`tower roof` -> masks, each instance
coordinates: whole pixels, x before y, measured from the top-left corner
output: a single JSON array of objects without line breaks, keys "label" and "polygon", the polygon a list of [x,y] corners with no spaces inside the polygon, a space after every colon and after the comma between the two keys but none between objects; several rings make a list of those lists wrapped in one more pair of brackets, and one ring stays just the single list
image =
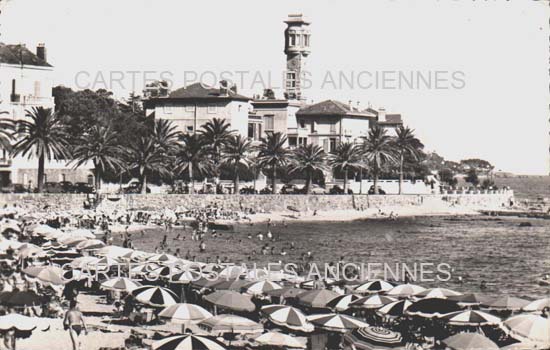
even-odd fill
[{"label": "tower roof", "polygon": [[321,115],[330,116],[350,116],[371,118],[375,118],[376,116],[369,112],[365,111],[361,111],[354,107],[339,101],[331,100],[326,100],[321,102],[301,108],[296,114],[298,116],[323,116]]},{"label": "tower roof", "polygon": [[15,45],[11,44],[5,44],[0,41],[0,63],[12,64],[21,65],[38,66],[47,67],[52,67],[52,65],[40,58],[35,54],[23,45],[19,44]]},{"label": "tower roof", "polygon": [[289,14],[287,20],[285,21],[284,22],[288,24],[303,24],[308,25],[312,22],[307,21],[305,17],[301,14]]}]

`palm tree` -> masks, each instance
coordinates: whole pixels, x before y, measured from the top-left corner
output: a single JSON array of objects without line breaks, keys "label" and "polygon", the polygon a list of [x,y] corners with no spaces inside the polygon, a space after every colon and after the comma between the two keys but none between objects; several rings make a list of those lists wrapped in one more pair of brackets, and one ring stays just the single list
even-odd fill
[{"label": "palm tree", "polygon": [[142,195],[147,193],[147,173],[169,174],[168,165],[169,157],[157,143],[153,133],[138,137],[130,144],[127,151],[129,170],[138,168]]},{"label": "palm tree", "polygon": [[164,152],[169,153],[174,150],[177,144],[178,137],[180,133],[177,129],[177,126],[172,122],[168,120],[164,119],[157,119],[154,124],[153,131],[153,136],[158,147],[160,147]]},{"label": "palm tree", "polygon": [[363,151],[365,160],[373,165],[374,186],[374,193],[379,194],[378,185],[377,187],[379,173],[384,164],[391,162],[395,162],[395,150],[392,138],[386,134],[386,130],[377,125],[375,125],[370,129],[368,134],[363,143]]},{"label": "palm tree", "polygon": [[178,139],[180,143],[176,151],[176,157],[175,162],[177,171],[180,172],[187,170],[191,184],[189,193],[194,193],[194,177],[196,172],[203,173],[208,173],[212,171],[212,162],[209,156],[207,148],[205,146],[205,142],[199,134],[181,134]]},{"label": "palm tree", "polygon": [[87,132],[78,139],[78,144],[74,149],[72,156],[75,169],[88,162],[93,162],[94,168],[95,185],[96,189],[100,188],[102,176],[108,169],[115,170],[124,168],[125,164],[123,157],[124,150],[120,144],[119,136],[114,132],[110,126],[95,125]]},{"label": "palm tree", "polygon": [[13,147],[13,154],[31,157],[33,155],[38,158],[38,173],[37,184],[38,192],[42,191],[44,181],[45,165],[45,160],[57,159],[55,160],[66,159],[69,155],[66,128],[61,119],[51,108],[33,107],[34,109],[25,111],[28,119],[18,120],[16,123],[15,136],[17,140]]},{"label": "palm tree", "polygon": [[256,186],[257,180],[259,176],[263,169],[262,163],[261,162],[255,154],[254,156],[250,156],[248,160],[249,162],[249,168],[252,173],[253,177],[253,186],[254,194],[256,191]]},{"label": "palm tree", "polygon": [[240,135],[237,135],[230,138],[226,144],[223,150],[222,154],[224,161],[224,163],[234,168],[234,194],[239,194],[239,169],[244,167],[245,168],[249,168],[249,162],[248,155],[252,152],[253,148],[251,140]]},{"label": "palm tree", "polygon": [[350,170],[356,169],[362,167],[363,165],[361,157],[361,152],[360,148],[356,145],[352,143],[348,142],[340,142],[333,153],[329,157],[329,165],[336,170],[344,172],[344,181],[343,188],[344,194],[347,194],[347,190],[348,176]]},{"label": "palm tree", "polygon": [[216,172],[220,171],[219,170],[220,161],[222,148],[227,144],[235,132],[229,128],[232,126],[223,118],[213,118],[213,119],[204,124],[199,132],[199,133],[203,138],[208,148],[212,154]]},{"label": "palm tree", "polygon": [[407,156],[411,157],[414,161],[418,160],[420,153],[420,151],[424,146],[420,140],[416,138],[414,134],[414,130],[407,127],[400,126],[397,130],[397,135],[394,141],[394,145],[398,153],[399,157],[399,194],[403,193],[402,192],[404,158]]},{"label": "palm tree", "polygon": [[260,164],[263,168],[269,167],[271,171],[272,191],[274,195],[276,192],[276,173],[277,167],[286,165],[289,154],[289,152],[285,145],[287,140],[287,136],[280,132],[276,132],[267,134],[267,138],[262,138],[261,143],[258,147],[258,157]]},{"label": "palm tree", "polygon": [[[14,125],[13,121],[9,119],[1,118],[0,121],[0,146],[3,150],[10,151],[12,147],[12,145]],[[0,111],[0,115],[4,114],[8,114],[8,112]]]},{"label": "palm tree", "polygon": [[306,176],[306,182],[305,186],[306,194],[310,194],[313,175],[316,172],[327,170],[326,162],[327,156],[323,148],[317,145],[309,144],[308,145],[304,145],[294,150],[292,160],[290,166],[290,172],[305,172]]}]

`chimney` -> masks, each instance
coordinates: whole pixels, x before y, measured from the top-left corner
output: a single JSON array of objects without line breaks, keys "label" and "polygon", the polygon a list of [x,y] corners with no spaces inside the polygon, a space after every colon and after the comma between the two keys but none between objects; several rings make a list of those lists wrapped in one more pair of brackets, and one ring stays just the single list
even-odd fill
[{"label": "chimney", "polygon": [[381,107],[378,110],[378,121],[381,122],[385,122],[386,120],[386,113],[385,108]]},{"label": "chimney", "polygon": [[226,80],[222,80],[219,82],[220,88],[220,96],[228,96],[228,82]]},{"label": "chimney", "polygon": [[37,57],[38,57],[44,61],[47,61],[46,48],[44,43],[39,43],[36,49],[36,53]]},{"label": "chimney", "polygon": [[353,102],[352,100],[348,100],[348,106],[351,113],[353,111],[353,107],[352,102]]}]

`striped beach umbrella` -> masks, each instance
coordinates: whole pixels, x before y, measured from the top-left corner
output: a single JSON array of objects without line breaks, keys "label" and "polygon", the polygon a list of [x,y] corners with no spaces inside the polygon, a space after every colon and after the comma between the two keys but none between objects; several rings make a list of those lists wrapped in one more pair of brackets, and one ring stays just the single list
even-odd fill
[{"label": "striped beach umbrella", "polygon": [[276,325],[280,326],[285,327],[292,330],[304,332],[312,332],[314,329],[313,325],[308,321],[306,315],[302,313],[299,309],[286,305],[266,305],[261,308],[261,312],[266,315],[271,322]]},{"label": "striped beach umbrella", "polygon": [[28,276],[40,283],[46,285],[57,285],[57,286],[66,284],[62,277],[64,271],[60,268],[52,266],[37,266],[35,267],[30,267],[21,271]]},{"label": "striped beach umbrella", "polygon": [[222,271],[219,272],[219,277],[221,278],[232,279],[236,279],[243,275],[247,274],[247,270],[245,266],[233,265],[234,266],[229,266],[225,267]]},{"label": "striped beach umbrella", "polygon": [[154,255],[149,258],[148,257],[148,261],[155,262],[163,264],[170,263],[174,263],[178,262],[178,258],[172,255],[166,254],[167,253],[164,253],[160,254]]},{"label": "striped beach umbrella", "polygon": [[156,269],[159,268],[159,265],[155,263],[149,262],[145,262],[147,263],[142,263],[139,265],[131,268],[130,271],[132,275],[144,276],[150,273]]},{"label": "striped beach umbrella", "polygon": [[501,319],[488,313],[476,310],[468,310],[464,311],[459,311],[448,314],[441,318],[444,320],[450,325],[461,326],[475,326],[496,325],[500,323]]},{"label": "striped beach umbrella", "polygon": [[536,300],[530,303],[522,309],[524,310],[522,311],[533,312],[540,312],[544,310],[542,309],[549,308],[550,308],[550,298],[544,298],[542,299]]},{"label": "striped beach umbrella", "polygon": [[459,333],[447,338],[442,341],[449,349],[456,350],[498,350],[499,348],[493,341],[483,335],[476,333]]},{"label": "striped beach umbrella", "polygon": [[534,342],[539,344],[541,348],[545,348],[550,347],[550,319],[542,317],[538,315],[530,314],[522,314],[524,315],[519,315],[509,318],[503,322],[504,328],[512,337],[520,341],[527,342]]},{"label": "striped beach umbrella", "polygon": [[299,304],[309,307],[316,308],[325,308],[328,302],[340,295],[333,291],[328,290],[324,289],[320,289],[318,290],[314,290],[306,292],[302,294],[297,297]]},{"label": "striped beach umbrella", "polygon": [[223,314],[221,315],[217,315],[202,321],[198,324],[200,328],[206,329],[208,331],[212,334],[222,335],[227,333],[236,334],[249,334],[262,333],[264,329],[262,325],[247,318],[235,315]]},{"label": "striped beach umbrella", "polygon": [[430,288],[415,294],[414,295],[415,298],[440,298],[445,299],[452,296],[458,296],[462,294],[460,293],[449,289],[443,288]]},{"label": "striped beach umbrella", "polygon": [[299,341],[294,337],[289,335],[277,332],[267,332],[255,338],[254,342],[262,346],[265,346],[281,348],[304,349],[306,348],[306,344]]},{"label": "striped beach umbrella", "polygon": [[396,286],[387,292],[386,291],[386,295],[394,297],[408,297],[415,294],[425,291],[425,288],[417,285],[411,284],[404,284]]},{"label": "striped beach umbrella", "polygon": [[252,302],[250,297],[233,291],[225,290],[220,291],[216,291],[203,297],[203,301],[204,300],[216,306],[221,308],[235,311],[246,312],[250,312],[254,311],[256,307],[254,303]]},{"label": "striped beach umbrella", "polygon": [[383,306],[396,301],[396,299],[391,297],[380,295],[373,295],[371,296],[363,297],[351,303],[350,306],[351,308],[366,309],[377,309]]},{"label": "striped beach umbrella", "polygon": [[191,335],[179,335],[177,336],[173,336],[162,339],[153,343],[151,347],[152,350],[225,350],[224,345],[215,339],[211,337]]},{"label": "striped beach umbrella", "polygon": [[417,316],[427,318],[438,318],[452,312],[460,311],[461,308],[456,301],[446,299],[438,298],[427,298],[414,302],[406,311],[406,315]]},{"label": "striped beach umbrella", "polygon": [[166,278],[170,279],[171,277],[177,273],[179,273],[183,271],[177,268],[178,267],[170,266],[161,266],[150,272],[150,276],[157,277]]},{"label": "striped beach umbrella", "polygon": [[99,258],[91,256],[84,256],[76,258],[74,260],[70,262],[69,266],[75,269],[82,269],[93,270],[93,268],[92,268],[99,259]]},{"label": "striped beach umbrella", "polygon": [[350,344],[352,349],[365,350],[386,350],[393,349],[397,350],[401,349],[405,350],[401,334],[382,327],[374,327],[370,326],[365,328],[360,328],[346,334],[343,339],[345,344]]},{"label": "striped beach umbrella", "polygon": [[348,294],[344,295],[341,295],[336,297],[328,302],[326,306],[327,307],[335,311],[344,311],[350,308],[350,303],[351,303],[359,299],[360,299],[360,297],[356,295],[352,294]]},{"label": "striped beach umbrella", "polygon": [[508,296],[503,297],[499,298],[487,303],[481,304],[489,309],[498,310],[518,311],[527,306],[531,302],[525,299]]},{"label": "striped beach umbrella", "polygon": [[104,281],[100,286],[102,289],[130,292],[142,286],[139,282],[123,277],[117,277],[119,278],[114,278]]},{"label": "striped beach umbrella", "polygon": [[170,282],[176,284],[188,284],[193,282],[194,281],[198,281],[202,276],[203,278],[203,274],[197,271],[193,270],[188,270],[186,271],[182,271],[171,276],[170,278]]},{"label": "striped beach umbrella", "polygon": [[127,252],[127,253],[120,256],[120,259],[123,260],[127,261],[138,262],[145,261],[147,258],[149,254],[145,252],[136,250],[132,250],[134,251]]},{"label": "striped beach umbrella", "polygon": [[195,322],[199,322],[205,319],[212,317],[213,315],[209,312],[200,306],[192,304],[183,303],[179,303],[174,305],[169,306],[164,309],[159,313],[159,317],[165,319],[169,320],[172,322],[182,323]]},{"label": "striped beach umbrella", "polygon": [[267,280],[263,280],[261,281],[253,282],[247,285],[242,289],[244,289],[246,294],[255,295],[262,295],[271,290],[281,289],[282,287],[278,284],[274,282]]},{"label": "striped beach umbrella", "polygon": [[331,313],[327,314],[318,314],[307,316],[307,320],[315,325],[316,327],[330,331],[344,333],[354,329],[368,327],[369,325],[363,321],[353,317],[342,314]]},{"label": "striped beach umbrella", "polygon": [[289,287],[282,287],[284,288],[273,290],[268,291],[265,293],[269,296],[281,298],[295,298],[299,295],[307,291],[305,289]]},{"label": "striped beach umbrella", "polygon": [[223,279],[218,280],[213,286],[214,289],[219,290],[229,290],[239,292],[247,285],[251,283],[248,281],[243,280],[239,279],[236,280],[232,279],[227,279],[221,278]]},{"label": "striped beach umbrella", "polygon": [[450,296],[446,299],[457,301],[461,306],[470,306],[483,304],[487,304],[494,300],[494,299],[485,295],[477,293],[472,293],[468,294],[454,296]]},{"label": "striped beach umbrella", "polygon": [[401,317],[412,303],[408,300],[399,300],[385,305],[376,311],[378,314],[393,317]]},{"label": "striped beach umbrella", "polygon": [[394,288],[392,284],[383,280],[374,280],[363,283],[354,288],[354,293],[363,294],[372,294],[377,293],[386,292]]},{"label": "striped beach umbrella", "polygon": [[143,286],[133,290],[131,293],[135,298],[138,301],[144,304],[155,307],[166,307],[172,305],[177,304],[178,297],[173,292],[168,289],[156,286]]}]

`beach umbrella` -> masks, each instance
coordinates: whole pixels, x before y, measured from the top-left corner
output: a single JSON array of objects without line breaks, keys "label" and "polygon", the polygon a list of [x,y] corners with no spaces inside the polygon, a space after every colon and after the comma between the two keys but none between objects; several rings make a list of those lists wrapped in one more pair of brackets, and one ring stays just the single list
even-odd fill
[{"label": "beach umbrella", "polygon": [[134,289],[131,293],[135,298],[138,301],[144,304],[155,307],[166,307],[172,305],[177,304],[178,297],[171,290],[164,288],[156,286],[142,286]]},{"label": "beach umbrella", "polygon": [[363,321],[353,317],[342,314],[331,313],[327,314],[319,314],[311,315],[307,316],[307,320],[312,323],[317,327],[330,331],[344,333],[350,330],[360,328],[368,327],[369,325]]},{"label": "beach umbrella", "polygon": [[4,292],[0,293],[0,303],[3,305],[16,307],[31,306],[36,306],[41,305],[45,302],[43,298],[32,291],[14,291],[10,292]]},{"label": "beach umbrella", "polygon": [[461,308],[456,301],[452,301],[447,299],[437,298],[426,298],[415,302],[406,310],[406,314],[414,316],[418,316],[426,318],[441,317],[446,314],[453,312],[460,311]]},{"label": "beach umbrella", "polygon": [[178,258],[172,255],[166,254],[167,253],[162,253],[160,254],[154,255],[148,258],[147,260],[151,262],[155,262],[163,264],[170,263],[174,263],[178,262]]},{"label": "beach umbrella", "polygon": [[79,236],[72,236],[68,233],[63,233],[63,234],[56,237],[57,242],[67,246],[75,246],[82,242],[89,240],[88,238]]},{"label": "beach umbrella", "polygon": [[165,338],[155,342],[151,346],[151,350],[226,350],[222,343],[211,337],[200,336],[194,335],[179,335]]},{"label": "beach umbrella", "polygon": [[23,259],[25,258],[42,255],[46,253],[44,250],[36,246],[28,246],[28,247],[20,249],[19,250],[19,254],[18,256]]},{"label": "beach umbrella", "polygon": [[244,279],[253,281],[263,279],[269,279],[270,275],[270,273],[267,269],[263,268],[255,268],[247,271],[244,277]]},{"label": "beach umbrella", "polygon": [[373,296],[364,297],[357,300],[351,303],[350,306],[351,308],[368,309],[376,309],[388,304],[396,301],[396,299],[391,297],[380,295],[371,295]]},{"label": "beach umbrella", "polygon": [[94,266],[98,260],[99,262],[99,258],[91,256],[83,256],[77,258],[70,262],[70,267],[77,269],[90,269]]},{"label": "beach umbrella", "polygon": [[353,349],[362,350],[368,350],[405,349],[401,334],[382,327],[374,327],[370,326],[365,328],[359,328],[345,334],[344,339],[344,344],[350,344]]},{"label": "beach umbrella", "polygon": [[264,329],[262,325],[247,318],[235,315],[221,314],[204,320],[199,323],[199,327],[204,328],[212,334],[220,335],[228,333],[237,334],[249,334],[262,333]]},{"label": "beach umbrella", "polygon": [[496,325],[500,323],[501,319],[488,313],[482,311],[474,310],[466,310],[464,311],[459,311],[448,314],[442,317],[449,325],[462,326],[476,326],[476,327],[488,325]]},{"label": "beach umbrella", "polygon": [[518,311],[527,306],[530,302],[528,300],[509,296],[505,296],[492,301],[488,303],[482,305],[494,310],[501,310]]},{"label": "beach umbrella", "polygon": [[34,317],[30,317],[19,314],[12,313],[0,317],[0,330],[5,331],[14,329],[20,331],[32,331],[37,328],[41,326],[41,319]]},{"label": "beach umbrella", "polygon": [[302,349],[306,349],[306,344],[303,343],[297,340],[295,337],[277,332],[267,332],[255,338],[254,342],[262,346],[279,347],[285,348]]},{"label": "beach umbrella", "polygon": [[71,281],[79,281],[84,279],[88,279],[91,275],[78,269],[70,269],[72,270],[65,271],[62,276],[62,277],[66,282]]},{"label": "beach umbrella", "polygon": [[22,270],[23,273],[38,281],[39,283],[47,285],[62,285],[66,282],[62,279],[63,271],[61,268],[52,266],[34,266]]},{"label": "beach umbrella", "polygon": [[550,308],[550,298],[544,298],[542,299],[536,300],[523,307],[523,311],[532,312],[542,311],[546,308]]},{"label": "beach umbrella", "polygon": [[171,266],[161,266],[150,272],[150,276],[161,277],[165,278],[165,277],[169,278],[175,274],[178,273],[182,272],[181,270],[175,267]]},{"label": "beach umbrella", "polygon": [[106,257],[108,256],[98,259],[93,265],[93,267],[96,269],[108,269],[113,266],[117,266],[119,263],[118,261],[110,257]]},{"label": "beach umbrella", "polygon": [[280,326],[285,327],[292,330],[311,333],[314,329],[313,325],[308,321],[306,315],[302,313],[299,309],[286,305],[266,305],[261,308],[261,312],[266,315],[269,320],[274,324]]},{"label": "beach umbrella", "polygon": [[23,244],[19,242],[14,240],[2,240],[4,241],[0,241],[0,251],[6,251],[10,249],[16,250],[17,249]]},{"label": "beach umbrella", "polygon": [[262,295],[271,290],[279,289],[283,288],[280,285],[274,282],[267,280],[263,280],[261,281],[253,282],[249,284],[244,287],[245,291],[246,294],[255,295]]},{"label": "beach umbrella", "polygon": [[60,250],[64,250],[68,249],[68,246],[65,245],[56,241],[49,241],[43,244],[42,244],[41,248],[48,251],[51,250],[55,250],[59,251]]},{"label": "beach umbrella", "polygon": [[307,291],[305,289],[290,287],[282,287],[284,288],[266,291],[266,295],[273,297],[291,298],[295,298],[299,295]]},{"label": "beach umbrella", "polygon": [[133,251],[132,249],[120,247],[120,246],[109,245],[104,247],[100,249],[96,252],[96,255],[109,257],[115,259],[125,255]]},{"label": "beach umbrella", "polygon": [[372,280],[374,281],[369,281],[361,284],[356,287],[355,286],[354,293],[365,294],[371,294],[375,293],[386,292],[394,288],[394,287],[395,286],[390,283],[383,280]]},{"label": "beach umbrella", "polygon": [[472,293],[470,294],[466,294],[454,296],[450,296],[446,299],[457,301],[459,305],[466,306],[478,305],[482,304],[486,304],[490,303],[493,299],[490,297],[480,294],[476,293]]},{"label": "beach umbrella", "polygon": [[360,299],[360,297],[356,295],[352,294],[344,294],[346,295],[341,295],[336,297],[328,302],[326,306],[327,307],[335,311],[343,311],[347,310],[350,306],[350,302],[351,303],[359,299]]},{"label": "beach umbrella", "polygon": [[[313,280],[308,280],[300,283],[300,288],[310,290],[315,289],[318,282],[319,281]],[[336,282],[336,280],[328,278],[327,278],[320,280],[326,285],[332,284]]]},{"label": "beach umbrella", "polygon": [[493,341],[481,334],[477,333],[459,333],[454,335],[443,340],[443,343],[453,350],[498,350],[499,348]]},{"label": "beach umbrella", "polygon": [[315,290],[305,292],[305,293],[301,294],[297,297],[298,303],[305,306],[315,308],[322,308],[326,307],[327,303],[338,296],[340,295],[335,292],[329,290],[323,289]]},{"label": "beach umbrella", "polygon": [[221,291],[216,291],[203,297],[203,301],[204,300],[218,307],[235,311],[243,311],[250,312],[254,311],[256,307],[254,303],[252,302],[250,297],[233,291],[225,290]]},{"label": "beach umbrella", "polygon": [[227,266],[222,270],[218,274],[220,278],[232,279],[236,279],[240,277],[242,275],[246,275],[247,271],[246,267],[242,266],[235,265],[231,266]]},{"label": "beach umbrella", "polygon": [[43,224],[41,225],[39,225],[33,228],[32,231],[34,234],[42,236],[46,236],[46,235],[58,232],[59,231],[50,226]]},{"label": "beach umbrella", "polygon": [[159,314],[159,318],[167,319],[173,322],[183,323],[192,322],[198,322],[213,316],[212,314],[200,306],[192,304],[183,303],[179,303],[174,305],[169,306],[162,310]]},{"label": "beach umbrella", "polygon": [[417,285],[411,284],[404,284],[396,286],[395,287],[386,292],[386,295],[394,297],[408,297],[415,294],[425,291],[425,288]]},{"label": "beach umbrella", "polygon": [[230,290],[238,292],[240,292],[243,288],[251,282],[239,279],[235,280],[231,279],[219,279],[213,286],[214,289],[219,290]]},{"label": "beach umbrella", "polygon": [[91,240],[88,240],[82,241],[76,245],[76,249],[79,250],[90,250],[99,249],[105,246],[105,243],[99,240],[95,239]]},{"label": "beach umbrella", "polygon": [[403,315],[408,308],[413,303],[408,300],[399,300],[385,305],[376,311],[380,314],[394,317],[398,317],[403,316]]},{"label": "beach umbrella", "polygon": [[542,317],[538,315],[530,314],[522,314],[524,315],[519,315],[509,318],[503,322],[504,329],[514,338],[520,341],[523,341],[539,343],[543,347],[550,347],[550,319]]},{"label": "beach umbrella", "polygon": [[135,266],[130,269],[130,273],[133,275],[138,275],[140,276],[147,275],[160,266],[155,263],[149,262],[147,263],[143,263],[137,266]]},{"label": "beach umbrella", "polygon": [[142,286],[140,283],[124,277],[119,277],[117,278],[113,278],[105,281],[101,283],[100,287],[103,289],[130,292]]},{"label": "beach umbrella", "polygon": [[88,229],[79,228],[68,232],[67,233],[73,236],[83,237],[89,239],[94,239],[97,237]]},{"label": "beach umbrella", "polygon": [[11,219],[4,219],[0,224],[0,230],[3,232],[10,230],[18,233],[21,232],[21,229],[18,221]]},{"label": "beach umbrella", "polygon": [[223,281],[228,281],[225,279],[215,278],[215,279],[209,276],[204,276],[206,277],[202,277],[199,279],[191,282],[192,286],[198,288],[212,288],[217,284]]},{"label": "beach umbrella", "polygon": [[203,274],[197,271],[191,270],[187,270],[185,271],[179,272],[171,276],[170,281],[171,283],[178,284],[188,284],[194,281],[198,281],[203,275]]},{"label": "beach umbrella", "polygon": [[144,261],[148,258],[149,254],[145,252],[136,250],[134,250],[124,254],[119,257],[121,260],[125,260],[129,261],[138,262]]},{"label": "beach umbrella", "polygon": [[415,294],[414,295],[415,298],[441,298],[445,299],[452,296],[458,296],[462,294],[460,293],[449,289],[443,288],[430,288]]}]

